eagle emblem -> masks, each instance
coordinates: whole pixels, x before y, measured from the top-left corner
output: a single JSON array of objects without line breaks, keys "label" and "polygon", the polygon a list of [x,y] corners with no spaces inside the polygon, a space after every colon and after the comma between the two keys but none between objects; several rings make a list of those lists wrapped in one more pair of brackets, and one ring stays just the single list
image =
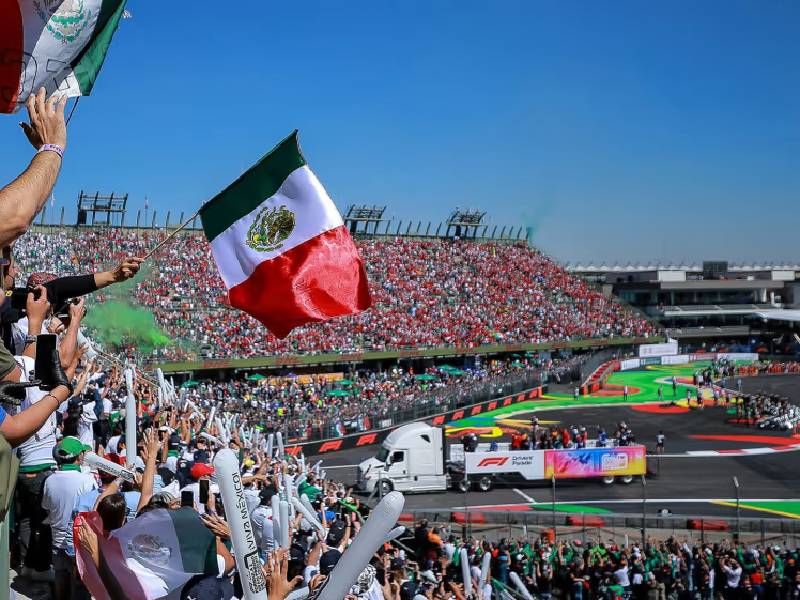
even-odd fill
[{"label": "eagle emblem", "polygon": [[259,252],[271,252],[281,248],[284,242],[291,234],[295,227],[295,215],[284,204],[279,207],[267,207],[262,208],[248,230],[246,241],[247,246]]},{"label": "eagle emblem", "polygon": [[94,12],[85,7],[85,0],[33,0],[34,7],[39,17],[43,22],[50,33],[63,44],[75,42],[89,24]]}]

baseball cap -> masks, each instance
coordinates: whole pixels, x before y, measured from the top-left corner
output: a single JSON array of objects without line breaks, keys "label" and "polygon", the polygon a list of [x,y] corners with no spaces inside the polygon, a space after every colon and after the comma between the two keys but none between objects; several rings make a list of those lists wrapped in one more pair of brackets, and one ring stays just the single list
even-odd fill
[{"label": "baseball cap", "polygon": [[333,546],[338,546],[342,542],[346,529],[345,523],[340,518],[331,523],[327,538],[328,545]]},{"label": "baseball cap", "polygon": [[190,469],[190,475],[192,479],[197,480],[204,476],[211,476],[214,472],[214,468],[210,465],[200,462],[195,462]]},{"label": "baseball cap", "polygon": [[58,459],[66,460],[76,458],[83,452],[92,450],[92,447],[84,444],[77,438],[73,436],[66,436],[57,444],[55,453]]},{"label": "baseball cap", "polygon": [[341,556],[341,552],[335,549],[329,549],[320,556],[319,563],[320,574],[328,576],[333,571]]},{"label": "baseball cap", "polygon": [[34,272],[28,277],[27,284],[28,287],[34,287],[39,285],[43,285],[58,278],[54,273],[40,272]]}]

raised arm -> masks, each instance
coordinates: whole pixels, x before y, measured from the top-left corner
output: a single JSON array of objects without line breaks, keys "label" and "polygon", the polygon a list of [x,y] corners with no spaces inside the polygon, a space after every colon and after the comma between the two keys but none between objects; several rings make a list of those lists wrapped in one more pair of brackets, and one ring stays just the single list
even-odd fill
[{"label": "raised arm", "polygon": [[[61,154],[66,146],[66,127],[64,118],[65,96],[60,101],[55,97],[45,99],[45,91],[43,87],[38,94],[30,96],[27,105],[30,120],[30,124],[20,123],[27,137],[37,152],[26,170],[13,181],[0,190],[0,246],[9,244],[26,232],[31,223],[50,195],[61,167]],[[39,151],[44,147],[46,151]]]}]

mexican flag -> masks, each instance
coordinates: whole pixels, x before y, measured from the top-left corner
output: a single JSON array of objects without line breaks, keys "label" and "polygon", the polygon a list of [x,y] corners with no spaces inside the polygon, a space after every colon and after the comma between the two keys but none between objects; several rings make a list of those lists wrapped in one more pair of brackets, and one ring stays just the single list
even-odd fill
[{"label": "mexican flag", "polygon": [[14,112],[26,102],[29,95],[45,87],[48,97],[55,93],[71,97],[90,94],[123,13],[126,0],[0,0],[0,113]]},{"label": "mexican flag", "polygon": [[[143,514],[105,537],[101,518],[97,512],[81,513],[75,519],[74,534],[77,564],[81,579],[95,600],[108,600],[120,598],[131,600],[153,600],[167,596],[182,589],[193,577],[200,575],[217,575],[219,570],[216,552],[216,539],[201,521],[197,512],[189,507],[176,510],[158,509]],[[95,565],[90,556],[80,545],[80,526],[85,521],[97,536],[99,545],[99,566]]]},{"label": "mexican flag", "polygon": [[365,310],[371,303],[364,265],[335,205],[317,178],[307,165],[299,147],[296,130],[227,188],[200,209],[201,222],[220,274],[228,290],[230,304],[252,315],[278,337],[283,338],[295,327]]}]

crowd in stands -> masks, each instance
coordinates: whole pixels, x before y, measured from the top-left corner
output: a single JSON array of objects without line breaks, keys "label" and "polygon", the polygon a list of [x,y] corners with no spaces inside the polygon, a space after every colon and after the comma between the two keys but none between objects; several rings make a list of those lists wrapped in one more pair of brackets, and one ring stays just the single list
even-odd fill
[{"label": "crowd in stands", "polygon": [[[501,343],[534,343],[610,337],[646,336],[655,333],[652,325],[566,271],[553,260],[526,245],[398,239],[358,241],[358,248],[366,265],[374,306],[364,313],[298,329],[282,341],[273,336],[255,320],[226,306],[226,292],[202,234],[188,233],[167,244],[144,266],[145,276],[139,277],[133,295],[137,303],[154,311],[157,320],[172,339],[189,341],[192,349],[208,359],[290,354],[340,353],[426,347],[472,347]],[[142,256],[163,237],[164,232],[109,228],[51,232],[30,232],[15,244],[14,255],[23,271],[77,274],[101,269],[128,256]],[[184,346],[174,346],[155,353],[166,358],[181,358],[189,352]]]},{"label": "crowd in stands", "polygon": [[430,368],[421,373],[396,367],[385,371],[360,371],[349,374],[347,379],[339,380],[320,375],[307,377],[287,376],[253,381],[246,379],[223,382],[203,381],[185,391],[187,397],[204,408],[223,403],[224,408],[255,416],[268,431],[282,431],[292,440],[301,441],[335,437],[404,422],[416,417],[443,412],[471,402],[500,396],[524,385],[532,387],[540,381],[541,371],[558,364],[559,360],[548,360],[543,366],[508,360],[492,362],[480,368],[460,370]]},{"label": "crowd in stands", "polygon": [[636,443],[636,438],[631,428],[624,422],[619,422],[610,437],[604,427],[598,425],[596,429],[597,437],[590,441],[588,427],[581,425],[573,425],[561,427],[550,426],[546,427],[540,425],[538,416],[534,415],[531,420],[531,425],[529,433],[519,432],[512,434],[511,448],[515,450],[542,449],[578,449],[590,447],[590,443],[595,447],[618,446],[628,446]]}]

